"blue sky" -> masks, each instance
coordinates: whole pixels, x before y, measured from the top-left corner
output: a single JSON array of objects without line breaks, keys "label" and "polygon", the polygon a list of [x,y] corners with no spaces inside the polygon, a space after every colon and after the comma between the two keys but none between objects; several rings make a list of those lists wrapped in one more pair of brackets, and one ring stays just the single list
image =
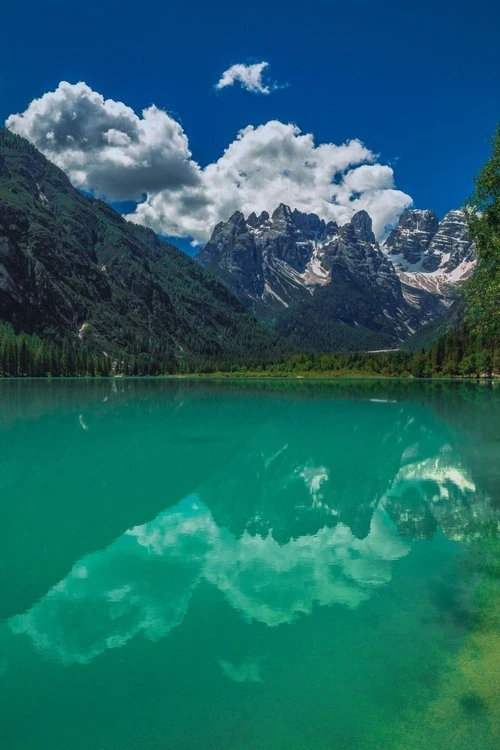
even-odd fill
[{"label": "blue sky", "polygon": [[[4,31],[0,48],[0,121],[25,110],[32,100],[56,89],[60,81],[85,81],[92,91],[131,107],[139,116],[143,109],[153,104],[169,113],[185,135],[192,158],[201,169],[218,159],[242,127],[276,121],[296,124],[303,133],[313,134],[315,145],[359,139],[378,156],[375,162],[393,167],[395,187],[411,197],[416,207],[433,208],[439,215],[461,204],[472,188],[472,178],[489,154],[489,141],[500,118],[500,58],[498,51],[500,4],[491,0],[405,3],[387,0],[377,3],[360,0],[355,3],[311,1],[303,5],[257,0],[251,4],[191,2],[88,2],[80,4],[49,0],[45,3],[7,0],[2,9]],[[267,77],[281,86],[267,95],[249,92],[237,84],[218,91],[213,87],[225,70],[235,63],[248,64],[268,61]],[[81,186],[102,191],[99,184]],[[118,197],[110,190],[110,200]]]}]

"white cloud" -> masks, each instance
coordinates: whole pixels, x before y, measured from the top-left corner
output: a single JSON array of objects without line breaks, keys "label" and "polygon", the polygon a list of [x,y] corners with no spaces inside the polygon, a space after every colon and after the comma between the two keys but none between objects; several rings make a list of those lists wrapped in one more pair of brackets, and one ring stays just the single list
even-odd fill
[{"label": "white cloud", "polygon": [[153,105],[143,110],[141,118],[126,104],[105,98],[82,82],[73,85],[63,81],[56,90],[32,101],[24,113],[11,115],[6,122],[7,128],[27,138],[51,160],[66,172],[74,185],[83,189],[93,190],[111,200],[140,200],[144,194],[164,190],[174,191],[197,183],[199,168],[191,159],[187,137],[179,123],[166,113]]},{"label": "white cloud", "polygon": [[279,86],[273,83],[264,83],[263,76],[265,69],[269,67],[269,63],[265,61],[253,64],[244,64],[238,63],[225,70],[215,87],[218,90],[231,86],[238,82],[246,91],[263,94],[269,94]]},{"label": "white cloud", "polygon": [[315,144],[312,134],[303,134],[297,126],[275,120],[256,127],[249,126],[241,130],[219,159],[200,171],[200,184],[176,192],[165,190],[148,196],[128,218],[167,234],[193,237],[198,242],[206,241],[215,225],[239,209],[246,215],[252,212],[272,211],[282,202],[302,211],[317,213],[323,219],[346,223],[357,210],[365,209],[371,214],[376,236],[382,236],[386,226],[395,223],[402,210],[411,204],[411,197],[393,187],[393,173],[390,167],[374,163],[375,155],[357,139],[338,145],[331,143]]},{"label": "white cloud", "polygon": [[300,615],[311,613],[316,606],[331,606],[336,604],[355,609],[372,595],[373,589],[390,581],[392,576],[391,563],[409,553],[411,548],[401,541],[384,511],[377,509],[372,518],[369,535],[364,539],[357,539],[346,525],[340,523],[333,528],[323,527],[316,534],[293,538],[281,545],[271,536],[252,536],[246,532],[238,539],[222,530],[217,545],[208,553],[204,573],[205,578],[222,592],[230,604],[248,621],[254,620],[272,627],[295,621]]},{"label": "white cloud", "polygon": [[225,220],[237,209],[244,213],[272,211],[282,202],[298,210],[317,213],[323,219],[346,223],[357,210],[365,209],[372,216],[375,235],[382,236],[387,225],[395,223],[399,215],[411,202],[411,197],[394,188],[393,168],[377,163],[377,156],[356,138],[341,144],[315,142],[312,134],[303,133],[296,125],[273,120],[261,125],[244,127],[217,161],[202,167],[192,159],[188,139],[181,126],[170,115],[154,106],[145,109],[140,117],[123,103],[105,99],[82,82],[74,85],[62,82],[57,89],[33,101],[24,113],[10,116],[6,124],[13,131],[25,136],[67,173],[77,187],[94,191],[110,200],[140,200],[136,210],[127,218],[150,227],[162,234],[190,238],[199,243],[206,242],[217,222]]}]

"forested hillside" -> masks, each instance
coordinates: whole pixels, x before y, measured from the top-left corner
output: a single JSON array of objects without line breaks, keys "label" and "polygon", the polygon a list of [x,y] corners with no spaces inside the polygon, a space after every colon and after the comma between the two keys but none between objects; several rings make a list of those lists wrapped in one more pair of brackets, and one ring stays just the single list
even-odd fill
[{"label": "forested hillside", "polygon": [[167,371],[245,357],[271,358],[281,355],[284,349],[277,336],[266,331],[223,285],[178,249],[162,241],[150,230],[127,222],[104,202],[83,195],[73,188],[64,173],[52,164],[24,139],[3,129],[0,134],[0,319],[11,324],[16,333],[35,334],[45,341],[46,351],[52,345],[63,351],[88,351],[94,357],[143,362],[140,368]]}]

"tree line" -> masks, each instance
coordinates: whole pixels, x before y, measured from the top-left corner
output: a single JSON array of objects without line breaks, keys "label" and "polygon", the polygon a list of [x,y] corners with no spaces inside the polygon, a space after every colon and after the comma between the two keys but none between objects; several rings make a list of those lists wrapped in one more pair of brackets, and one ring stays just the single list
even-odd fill
[{"label": "tree line", "polygon": [[417,352],[399,350],[391,352],[371,353],[367,352],[322,354],[316,353],[299,353],[280,362],[265,363],[254,369],[248,367],[235,365],[230,369],[230,373],[239,375],[252,374],[266,376],[347,376],[436,378],[435,377],[489,377],[500,374],[500,346],[497,338],[487,338],[476,335],[465,327],[460,330],[452,330],[441,337],[430,347]]},{"label": "tree line", "polygon": [[131,332],[126,342],[126,350],[111,354],[99,350],[93,341],[66,336],[61,341],[52,337],[42,338],[35,334],[17,333],[9,323],[0,322],[0,377],[89,377],[126,376],[156,376],[174,374],[210,373],[242,366],[255,369],[275,357],[275,350],[268,351],[263,347],[261,356],[251,358],[243,356],[239,347],[224,353],[202,353],[184,350],[179,347],[175,353],[169,342],[163,344],[155,337],[133,336]]},{"label": "tree line", "polygon": [[170,351],[162,351],[155,341],[149,349],[146,341],[138,342],[129,353],[115,358],[104,353],[97,354],[80,341],[66,338],[60,343],[44,340],[36,335],[15,332],[10,324],[0,323],[0,377],[104,377],[116,375],[133,376],[149,376],[224,372],[239,375],[287,376],[302,375],[354,375],[427,378],[434,377],[489,377],[500,372],[500,349],[497,336],[475,334],[465,327],[460,330],[452,330],[441,337],[429,348],[418,352],[399,351],[378,353],[367,352],[326,354],[300,353],[277,360],[233,360],[192,355],[175,358]]}]

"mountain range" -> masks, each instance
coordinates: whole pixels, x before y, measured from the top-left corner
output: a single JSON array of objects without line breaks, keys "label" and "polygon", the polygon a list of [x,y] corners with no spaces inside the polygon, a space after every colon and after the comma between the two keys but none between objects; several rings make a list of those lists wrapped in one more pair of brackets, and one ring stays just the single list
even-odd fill
[{"label": "mountain range", "polygon": [[376,241],[369,214],[361,210],[342,226],[279,204],[274,213],[251,214],[247,218],[239,211],[216,226],[210,239],[194,260],[147,229],[128,222],[104,202],[75,190],[65,174],[26,140],[0,128],[0,320],[10,322],[15,329],[60,342],[66,339],[84,342],[91,349],[116,357],[125,352],[141,356],[153,351],[161,361],[173,363],[173,369],[197,363],[275,358],[297,349],[324,351],[394,348],[427,323],[442,317],[456,298],[456,286],[472,273],[475,262],[474,252],[461,211],[450,211],[441,222],[432,211],[406,210],[383,244]]},{"label": "mountain range", "polygon": [[92,349],[115,356],[127,351],[139,355],[154,351],[164,362],[201,361],[278,356],[283,348],[276,335],[261,325],[229,290],[184,253],[158,238],[153,231],[128,222],[104,202],[77,192],[63,172],[49,161],[26,140],[2,128],[0,132],[0,319],[11,323],[15,329],[61,342],[66,337],[84,342]]},{"label": "mountain range", "polygon": [[444,314],[456,296],[456,286],[472,273],[475,263],[474,249],[467,235],[465,219],[461,211],[450,211],[441,222],[433,212],[411,209],[403,212],[397,225],[381,245],[373,235],[371,217],[364,211],[357,212],[345,225],[322,221],[316,214],[305,214],[281,204],[273,213],[252,214],[245,219],[241,212],[235,212],[228,221],[217,225],[209,241],[197,255],[198,262],[211,271],[238,296],[240,300],[260,318],[267,321],[300,348],[323,350],[394,346],[411,336],[417,329]]}]

